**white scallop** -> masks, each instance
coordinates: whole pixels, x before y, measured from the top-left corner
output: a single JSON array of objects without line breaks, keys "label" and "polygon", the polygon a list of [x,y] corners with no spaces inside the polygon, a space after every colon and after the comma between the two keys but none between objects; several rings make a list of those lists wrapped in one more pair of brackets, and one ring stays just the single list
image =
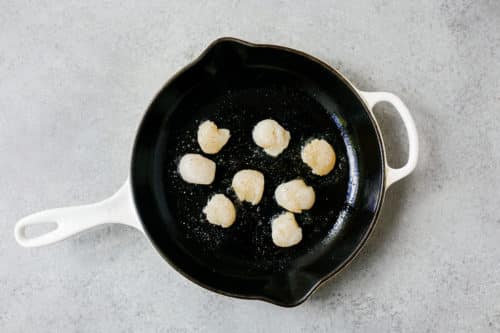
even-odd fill
[{"label": "white scallop", "polygon": [[279,123],[272,119],[267,119],[261,121],[257,123],[253,130],[252,135],[254,142],[260,147],[268,154],[275,157],[282,153],[288,146],[290,139],[290,133],[282,127]]},{"label": "white scallop", "polygon": [[215,123],[211,121],[204,121],[198,128],[197,137],[198,143],[203,152],[207,154],[215,154],[219,152],[222,148],[228,141],[230,137],[230,131],[227,129],[219,129]]},{"label": "white scallop", "polygon": [[264,189],[264,176],[261,172],[254,170],[248,169],[237,171],[237,173],[234,176],[232,182],[232,186],[237,196],[240,201],[245,201],[249,202],[253,205],[258,204],[261,200],[263,195]]},{"label": "white scallop", "polygon": [[301,155],[302,161],[308,165],[312,169],[312,173],[320,176],[324,176],[331,172],[335,165],[336,160],[336,156],[335,152],[333,148],[326,140],[320,139],[314,139],[302,148]]},{"label": "white scallop", "polygon": [[314,205],[315,199],[315,194],[314,190],[311,186],[307,186],[304,181],[300,179],[296,179],[279,185],[275,191],[275,198],[278,204],[289,211],[296,213],[300,213],[304,210],[308,210]]},{"label": "white scallop", "polygon": [[228,199],[225,195],[221,194],[216,194],[212,196],[203,210],[209,223],[220,226],[224,228],[230,227],[234,222],[236,218],[236,211],[234,206],[230,199]]},{"label": "white scallop", "polygon": [[285,212],[277,217],[273,220],[271,225],[272,229],[272,239],[274,244],[279,247],[290,247],[295,245],[299,243],[302,239],[302,230],[295,220],[294,214],[289,212]]},{"label": "white scallop", "polygon": [[189,183],[205,185],[211,184],[215,178],[216,164],[211,160],[198,154],[185,154],[181,159],[179,163],[178,170],[183,180]]}]

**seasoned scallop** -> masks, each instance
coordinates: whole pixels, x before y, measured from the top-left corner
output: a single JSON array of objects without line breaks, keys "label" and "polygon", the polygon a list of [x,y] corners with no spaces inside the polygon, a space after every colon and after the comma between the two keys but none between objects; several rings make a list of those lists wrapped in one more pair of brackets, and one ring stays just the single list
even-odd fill
[{"label": "seasoned scallop", "polygon": [[181,159],[179,163],[178,170],[183,180],[189,183],[205,185],[211,184],[215,178],[216,164],[211,160],[198,154],[185,154]]},{"label": "seasoned scallop", "polygon": [[301,154],[302,161],[308,165],[311,169],[313,174],[321,176],[325,176],[332,171],[335,165],[336,160],[336,156],[335,152],[333,148],[326,140],[320,139],[314,139],[303,147]]},{"label": "seasoned scallop", "polygon": [[262,198],[264,190],[264,176],[261,172],[254,170],[248,169],[237,171],[237,173],[234,176],[232,182],[232,187],[240,201],[245,201],[249,202],[253,205],[258,204]]},{"label": "seasoned scallop", "polygon": [[203,152],[207,154],[215,154],[219,152],[222,148],[228,141],[230,137],[230,131],[227,129],[219,129],[215,123],[211,121],[205,121],[200,125],[198,129],[197,136],[198,143]]},{"label": "seasoned scallop", "polygon": [[259,122],[254,128],[252,134],[253,139],[256,144],[260,147],[268,154],[275,157],[282,153],[288,146],[290,139],[290,133],[282,127],[279,123],[272,119],[267,119]]},{"label": "seasoned scallop", "polygon": [[308,210],[314,205],[315,199],[315,194],[314,190],[311,186],[307,186],[304,181],[300,179],[296,179],[279,185],[275,191],[275,197],[277,204],[291,212],[300,213],[304,210]]},{"label": "seasoned scallop", "polygon": [[285,212],[277,217],[273,220],[271,225],[272,231],[272,239],[274,244],[279,247],[290,247],[295,245],[299,243],[302,239],[302,230],[295,220],[294,214],[289,212]]},{"label": "seasoned scallop", "polygon": [[220,226],[224,228],[230,227],[234,222],[236,218],[236,211],[232,201],[222,194],[216,194],[212,196],[203,210],[209,223]]}]

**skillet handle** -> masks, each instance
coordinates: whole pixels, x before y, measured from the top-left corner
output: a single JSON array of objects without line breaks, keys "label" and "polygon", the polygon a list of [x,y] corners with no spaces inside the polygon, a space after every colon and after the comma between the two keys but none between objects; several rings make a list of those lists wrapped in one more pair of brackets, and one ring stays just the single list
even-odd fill
[{"label": "skillet handle", "polygon": [[415,168],[417,164],[419,149],[418,135],[414,120],[405,104],[401,100],[399,97],[391,93],[385,92],[366,92],[360,91],[360,95],[362,96],[373,115],[373,107],[380,102],[387,102],[393,105],[396,110],[399,114],[405,126],[407,132],[409,148],[408,153],[409,154],[407,162],[403,167],[396,169],[391,167],[386,163],[386,175],[385,184],[387,188],[396,182],[409,175]]},{"label": "skillet handle", "polygon": [[[100,202],[88,205],[52,209],[36,213],[26,217],[17,222],[14,233],[16,241],[22,246],[27,247],[36,247],[51,244],[62,240],[98,225],[110,223],[118,223],[132,226],[142,231],[142,226],[135,210],[135,206],[133,202],[130,182],[128,179],[123,186],[111,197]],[[56,228],[34,237],[30,238],[26,236],[26,228],[35,225],[51,224],[55,222]]]}]

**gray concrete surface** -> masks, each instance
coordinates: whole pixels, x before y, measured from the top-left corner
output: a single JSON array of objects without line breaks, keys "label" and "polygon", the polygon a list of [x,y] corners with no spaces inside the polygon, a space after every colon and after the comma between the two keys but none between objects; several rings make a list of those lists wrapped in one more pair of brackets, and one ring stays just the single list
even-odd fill
[{"label": "gray concrete surface", "polygon": [[[500,332],[500,180],[499,173],[500,143],[500,6],[498,1],[446,0],[406,1],[160,1],[145,3],[138,1],[0,1],[0,332],[439,332]],[[421,139],[421,158],[415,174],[390,189],[377,229],[364,251],[347,270],[320,289],[304,305],[289,310],[261,302],[230,299],[207,291],[187,281],[162,261],[144,237],[129,227],[105,226],[52,246],[34,249],[20,248],[13,239],[13,226],[19,218],[41,209],[100,200],[112,193],[126,178],[134,132],[148,103],[169,76],[200,53],[212,39],[228,35],[252,41],[283,44],[309,52],[340,69],[362,89],[394,91],[407,103],[417,121]],[[398,120],[383,108],[377,111],[390,140],[391,161],[396,164],[404,160],[406,142]]]}]

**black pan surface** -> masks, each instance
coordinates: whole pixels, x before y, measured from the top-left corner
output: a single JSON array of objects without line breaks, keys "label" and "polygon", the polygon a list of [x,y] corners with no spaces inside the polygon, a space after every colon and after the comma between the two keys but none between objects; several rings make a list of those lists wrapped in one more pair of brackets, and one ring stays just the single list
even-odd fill
[{"label": "black pan surface", "polygon": [[[305,299],[321,281],[334,274],[353,258],[372,230],[384,193],[384,162],[381,142],[372,120],[356,92],[339,74],[319,61],[299,52],[276,46],[255,45],[229,38],[215,41],[200,58],[177,75],[161,90],[146,113],[139,130],[133,152],[131,177],[134,199],[146,233],[163,257],[188,278],[214,291],[238,297],[261,299],[285,306],[297,305]],[[300,177],[315,189],[317,199],[313,209],[296,216],[304,237],[301,243],[291,248],[279,248],[272,244],[270,222],[272,217],[284,211],[274,202],[273,193],[278,184]],[[177,171],[177,163],[182,155],[188,153],[203,153],[196,142],[196,132],[199,124],[205,120],[214,120],[219,127],[231,129],[231,137],[227,145],[217,155],[205,155],[217,163],[216,180],[209,186],[188,184],[181,179]],[[252,142],[251,131],[258,121],[272,117],[290,131],[292,139],[288,148],[276,158],[267,155]],[[300,158],[300,148],[311,138],[324,138],[334,146],[337,156],[336,168],[326,177],[314,176]],[[260,170],[265,176],[265,192],[261,203],[256,206],[239,202],[230,186],[233,175],[238,171],[247,168]],[[225,229],[211,225],[205,219],[202,210],[209,198],[215,193],[224,193],[234,202],[237,210],[237,220],[232,227]]]}]

